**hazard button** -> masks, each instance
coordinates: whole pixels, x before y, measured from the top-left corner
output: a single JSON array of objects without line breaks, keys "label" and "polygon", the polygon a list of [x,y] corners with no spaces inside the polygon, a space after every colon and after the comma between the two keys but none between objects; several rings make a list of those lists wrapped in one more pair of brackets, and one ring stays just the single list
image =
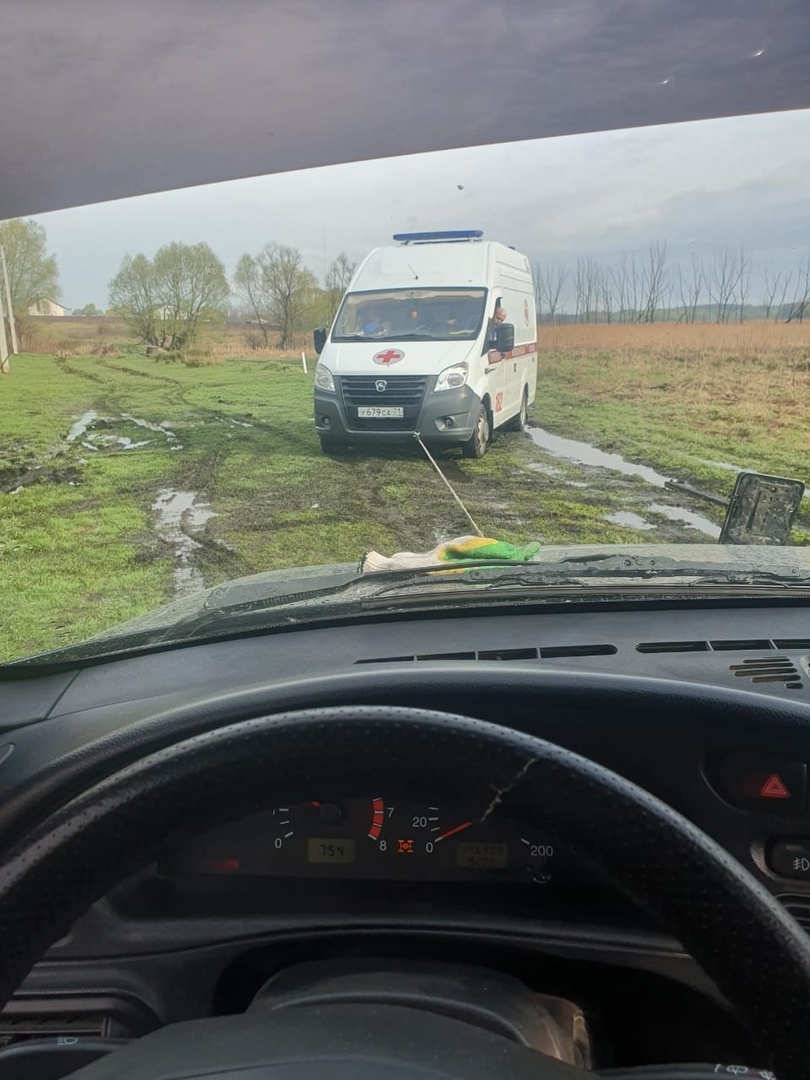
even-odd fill
[{"label": "hazard button", "polygon": [[782,758],[775,758],[753,754],[738,753],[727,756],[722,762],[720,774],[721,787],[728,800],[738,806],[771,814],[803,812],[806,800],[807,768],[804,763]]}]

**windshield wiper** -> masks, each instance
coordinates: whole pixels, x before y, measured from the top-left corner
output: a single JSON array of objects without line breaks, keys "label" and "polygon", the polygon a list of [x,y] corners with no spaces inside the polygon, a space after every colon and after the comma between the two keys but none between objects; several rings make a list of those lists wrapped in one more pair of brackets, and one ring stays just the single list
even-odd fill
[{"label": "windshield wiper", "polygon": [[481,585],[534,587],[583,581],[624,579],[639,582],[666,579],[678,579],[680,583],[695,585],[723,584],[746,585],[774,585],[787,588],[810,588],[810,575],[802,574],[797,568],[787,568],[782,572],[752,568],[725,567],[713,562],[695,563],[649,557],[613,555],[568,557],[556,563],[530,563],[511,566],[473,568],[466,577],[468,583]]},{"label": "windshield wiper", "polygon": [[[645,585],[657,590],[669,586],[674,590],[708,587],[742,587],[810,592],[810,575],[787,565],[782,571],[666,558],[618,554],[574,556],[551,562],[499,563],[495,560],[470,560],[399,570],[365,573],[352,570],[297,579],[301,587],[287,591],[258,584],[216,587],[200,607],[169,622],[132,626],[60,650],[0,665],[0,675],[35,668],[57,669],[96,659],[102,660],[184,643],[309,623],[324,619],[356,616],[385,605],[385,610],[400,610],[417,604],[474,601],[491,594],[531,596],[533,590],[547,599],[556,595],[608,590],[642,592]],[[322,584],[330,576],[333,583]]]}]

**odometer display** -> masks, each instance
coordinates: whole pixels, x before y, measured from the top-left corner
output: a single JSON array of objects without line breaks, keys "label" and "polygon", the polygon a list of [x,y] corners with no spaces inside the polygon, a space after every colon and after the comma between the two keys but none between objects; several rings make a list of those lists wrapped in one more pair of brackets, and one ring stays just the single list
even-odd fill
[{"label": "odometer display", "polygon": [[455,866],[465,869],[490,870],[500,870],[508,868],[509,862],[509,849],[507,844],[495,842],[458,842],[455,846]]},{"label": "odometer display", "polygon": [[353,864],[356,860],[356,845],[354,839],[348,838],[337,839],[333,838],[309,838],[307,844],[307,859],[308,863],[329,864]]}]

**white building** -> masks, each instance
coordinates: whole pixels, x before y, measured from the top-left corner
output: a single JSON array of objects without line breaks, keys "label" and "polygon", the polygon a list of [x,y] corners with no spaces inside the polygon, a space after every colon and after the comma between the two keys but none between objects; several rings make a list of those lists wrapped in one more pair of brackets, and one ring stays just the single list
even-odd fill
[{"label": "white building", "polygon": [[28,314],[31,316],[41,316],[62,317],[70,315],[70,309],[51,299],[44,298],[28,307]]}]

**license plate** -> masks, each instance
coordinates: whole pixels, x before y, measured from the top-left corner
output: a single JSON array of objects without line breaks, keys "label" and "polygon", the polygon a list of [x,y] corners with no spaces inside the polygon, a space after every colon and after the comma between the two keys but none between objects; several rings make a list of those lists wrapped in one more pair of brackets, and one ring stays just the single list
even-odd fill
[{"label": "license plate", "polygon": [[403,407],[358,407],[358,418],[371,418],[375,419],[394,418],[404,418],[404,411]]}]

